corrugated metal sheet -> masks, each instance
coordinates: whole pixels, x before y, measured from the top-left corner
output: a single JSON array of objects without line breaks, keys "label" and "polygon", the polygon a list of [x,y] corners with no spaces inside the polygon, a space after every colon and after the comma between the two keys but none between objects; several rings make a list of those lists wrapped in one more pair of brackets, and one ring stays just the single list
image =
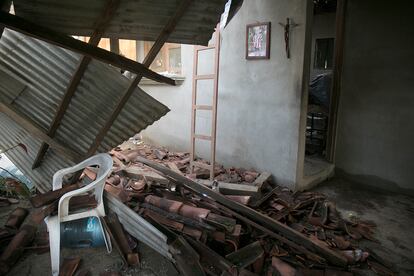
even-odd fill
[{"label": "corrugated metal sheet", "polygon": [[117,214],[119,219],[125,230],[140,241],[144,243],[171,261],[174,261],[170,252],[169,251],[169,247],[167,243],[167,237],[156,228],[128,207],[115,197],[105,191],[104,195],[105,201],[106,206],[112,211]]},{"label": "corrugated metal sheet", "polygon": [[[51,123],[71,77],[79,60],[80,56],[66,50],[6,29],[0,41],[0,99],[31,119],[46,131]],[[58,129],[55,138],[64,145],[83,156],[110,115],[117,101],[131,82],[115,68],[97,61],[92,61],[88,67]],[[107,134],[98,151],[106,151],[126,140],[166,114],[169,109],[151,97],[139,88],[137,88]],[[34,171],[41,174],[45,170],[43,182],[51,180],[50,170],[43,165]],[[32,150],[34,156],[41,142],[33,140]],[[40,178],[34,180],[34,185],[43,185]],[[51,158],[49,154],[44,159],[45,163]],[[1,136],[5,135],[4,131]]]},{"label": "corrugated metal sheet", "polygon": [[[13,0],[15,11],[17,15],[42,25],[64,33],[74,35],[89,36],[93,33],[94,23],[103,11],[106,1],[100,0],[19,0]],[[105,33],[104,37],[154,41],[175,11],[179,4],[180,0],[122,0]],[[227,0],[194,0],[170,36],[168,42],[206,45],[212,34],[220,18]]]},{"label": "corrugated metal sheet", "polygon": [[4,114],[0,113],[0,147],[5,148],[16,144],[16,141],[22,142],[27,146],[28,154],[17,148],[7,152],[6,155],[33,183],[42,193],[50,190],[53,176],[56,171],[63,168],[73,166],[74,163],[63,158],[51,149],[47,153],[41,167],[34,170],[31,168],[34,161],[41,142],[33,137],[16,123]]}]

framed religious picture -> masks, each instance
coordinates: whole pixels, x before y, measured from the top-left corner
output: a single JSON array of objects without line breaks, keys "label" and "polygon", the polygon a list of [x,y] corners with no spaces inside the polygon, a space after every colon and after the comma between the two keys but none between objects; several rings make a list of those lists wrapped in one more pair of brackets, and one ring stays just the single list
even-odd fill
[{"label": "framed religious picture", "polygon": [[270,22],[260,23],[250,24],[246,26],[246,59],[270,59],[270,34],[271,30],[270,29],[271,25]]}]

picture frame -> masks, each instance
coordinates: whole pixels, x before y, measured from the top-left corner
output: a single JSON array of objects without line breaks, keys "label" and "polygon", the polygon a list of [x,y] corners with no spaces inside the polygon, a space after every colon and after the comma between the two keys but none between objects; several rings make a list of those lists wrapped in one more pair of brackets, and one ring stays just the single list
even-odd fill
[{"label": "picture frame", "polygon": [[270,59],[270,44],[271,22],[263,22],[261,23],[248,24],[246,27],[246,59],[250,60],[263,59]]}]

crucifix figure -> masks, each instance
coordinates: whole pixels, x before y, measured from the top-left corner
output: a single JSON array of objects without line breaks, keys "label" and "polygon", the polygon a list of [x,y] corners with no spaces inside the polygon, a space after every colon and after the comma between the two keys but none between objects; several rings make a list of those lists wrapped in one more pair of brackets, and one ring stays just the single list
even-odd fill
[{"label": "crucifix figure", "polygon": [[286,24],[280,23],[279,23],[284,29],[284,33],[285,47],[286,53],[288,60],[290,57],[290,46],[289,42],[290,38],[290,31],[291,29],[299,25],[294,23],[288,17],[286,20]]}]

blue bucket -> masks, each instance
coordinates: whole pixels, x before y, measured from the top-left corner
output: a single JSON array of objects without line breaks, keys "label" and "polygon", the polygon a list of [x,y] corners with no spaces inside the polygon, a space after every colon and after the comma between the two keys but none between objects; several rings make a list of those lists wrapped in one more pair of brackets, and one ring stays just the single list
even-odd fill
[{"label": "blue bucket", "polygon": [[90,217],[61,223],[61,243],[62,247],[75,248],[98,247],[104,246],[105,242],[101,226],[99,222],[99,218],[95,217]]}]

